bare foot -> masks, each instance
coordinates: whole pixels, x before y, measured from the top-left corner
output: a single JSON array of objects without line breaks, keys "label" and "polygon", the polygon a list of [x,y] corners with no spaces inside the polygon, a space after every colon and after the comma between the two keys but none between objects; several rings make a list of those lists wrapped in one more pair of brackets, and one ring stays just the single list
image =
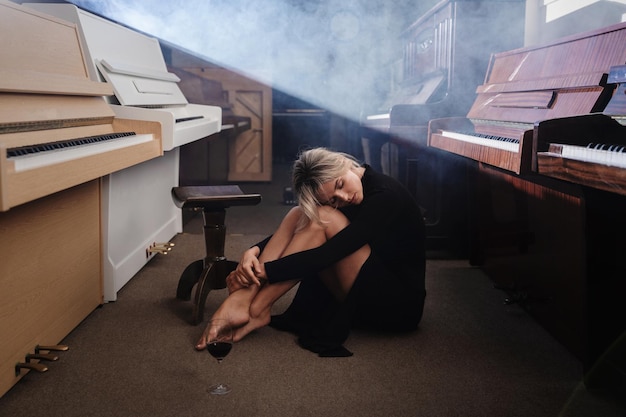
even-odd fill
[{"label": "bare foot", "polygon": [[[246,288],[244,288],[229,295],[223,303],[214,314],[211,319],[226,319],[233,327],[238,328],[246,325],[250,320],[249,310],[251,291]],[[206,344],[209,334],[210,327],[209,323],[206,327],[202,335],[195,345],[196,350],[202,350],[206,348]]]},{"label": "bare foot", "polygon": [[251,332],[255,330],[268,325],[271,319],[270,308],[268,308],[255,316],[251,316],[246,324],[239,328],[235,331],[233,340],[238,341]]}]

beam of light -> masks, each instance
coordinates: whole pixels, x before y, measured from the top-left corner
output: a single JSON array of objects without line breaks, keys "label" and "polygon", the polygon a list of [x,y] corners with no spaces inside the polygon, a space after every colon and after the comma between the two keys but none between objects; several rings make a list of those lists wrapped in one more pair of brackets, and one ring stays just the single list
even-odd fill
[{"label": "beam of light", "polygon": [[411,22],[399,20],[392,10],[404,8],[406,18],[420,16],[416,6],[411,6],[409,14],[405,10],[411,0],[401,0],[391,3],[384,0],[265,0],[261,2],[249,0],[72,0],[75,5],[161,39],[207,58],[213,63],[241,72],[271,86],[337,113],[356,118],[364,111],[364,103],[380,103],[389,84],[380,80],[382,69],[402,54],[399,33]]}]

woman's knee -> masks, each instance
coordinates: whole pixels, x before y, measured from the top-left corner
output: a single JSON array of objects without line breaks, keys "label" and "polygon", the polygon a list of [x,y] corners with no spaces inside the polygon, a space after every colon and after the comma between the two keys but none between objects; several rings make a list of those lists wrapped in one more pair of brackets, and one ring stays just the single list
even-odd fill
[{"label": "woman's knee", "polygon": [[[321,224],[315,221],[310,221],[305,224],[299,228],[298,233],[317,234],[324,235],[327,225],[325,221]],[[325,211],[320,207],[319,213],[320,215],[320,219],[323,220],[322,213]],[[300,209],[300,213],[304,213],[301,211]]]},{"label": "woman's knee", "polygon": [[330,206],[321,206],[319,209],[320,218],[324,224],[324,229],[327,236],[329,238],[333,236],[343,229],[348,226],[350,222],[348,218],[339,210]]}]

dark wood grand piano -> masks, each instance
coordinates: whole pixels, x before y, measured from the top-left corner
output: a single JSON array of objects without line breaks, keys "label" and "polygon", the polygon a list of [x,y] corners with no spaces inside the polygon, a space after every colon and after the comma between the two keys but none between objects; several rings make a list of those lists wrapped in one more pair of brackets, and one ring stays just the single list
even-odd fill
[{"label": "dark wood grand piano", "polygon": [[610,68],[626,63],[626,23],[561,39],[545,45],[523,48],[494,55],[484,84],[478,87],[476,99],[466,118],[433,119],[429,126],[429,145],[467,158],[473,161],[471,198],[468,205],[470,212],[471,263],[481,266],[498,288],[506,291],[505,304],[519,303],[558,340],[582,361],[587,386],[605,385],[623,377],[623,373],[604,365],[605,358],[614,356],[614,345],[626,330],[626,310],[621,299],[626,289],[626,268],[622,260],[626,245],[615,238],[626,233],[626,201],[619,185],[625,168],[565,157],[561,151],[569,145],[586,145],[592,132],[591,141],[620,138],[615,143],[624,144],[623,116],[614,116],[621,111],[623,87],[616,88],[619,70],[609,75]]},{"label": "dark wood grand piano", "polygon": [[466,214],[457,210],[458,202],[466,199],[464,187],[460,186],[466,168],[464,160],[427,146],[429,119],[465,115],[472,104],[475,87],[483,81],[491,53],[519,47],[523,44],[524,1],[500,1],[478,0],[474,1],[444,0],[439,2],[409,26],[401,35],[403,50],[398,86],[391,91],[377,113],[368,115],[361,121],[361,135],[366,153],[366,161],[375,168],[396,177],[410,189],[423,209],[426,225],[427,245],[428,249],[464,252],[467,246],[463,239],[467,225]]}]

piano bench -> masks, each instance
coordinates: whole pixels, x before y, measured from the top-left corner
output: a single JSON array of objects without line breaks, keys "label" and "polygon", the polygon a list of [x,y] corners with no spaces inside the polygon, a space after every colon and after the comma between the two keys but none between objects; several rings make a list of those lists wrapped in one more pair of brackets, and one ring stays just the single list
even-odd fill
[{"label": "piano bench", "polygon": [[244,194],[237,185],[222,185],[218,186],[181,186],[172,188],[172,198],[176,206],[182,209],[202,209],[203,217],[203,226],[206,254],[205,258],[189,264],[183,272],[179,280],[176,295],[179,300],[190,300],[193,286],[196,285],[193,310],[191,320],[192,325],[199,324],[203,319],[204,306],[209,292],[213,289],[222,289],[226,287],[225,280],[229,273],[236,268],[237,262],[227,260],[224,254],[226,232],[225,221],[226,208],[234,206],[257,205],[261,200],[261,194]]}]

